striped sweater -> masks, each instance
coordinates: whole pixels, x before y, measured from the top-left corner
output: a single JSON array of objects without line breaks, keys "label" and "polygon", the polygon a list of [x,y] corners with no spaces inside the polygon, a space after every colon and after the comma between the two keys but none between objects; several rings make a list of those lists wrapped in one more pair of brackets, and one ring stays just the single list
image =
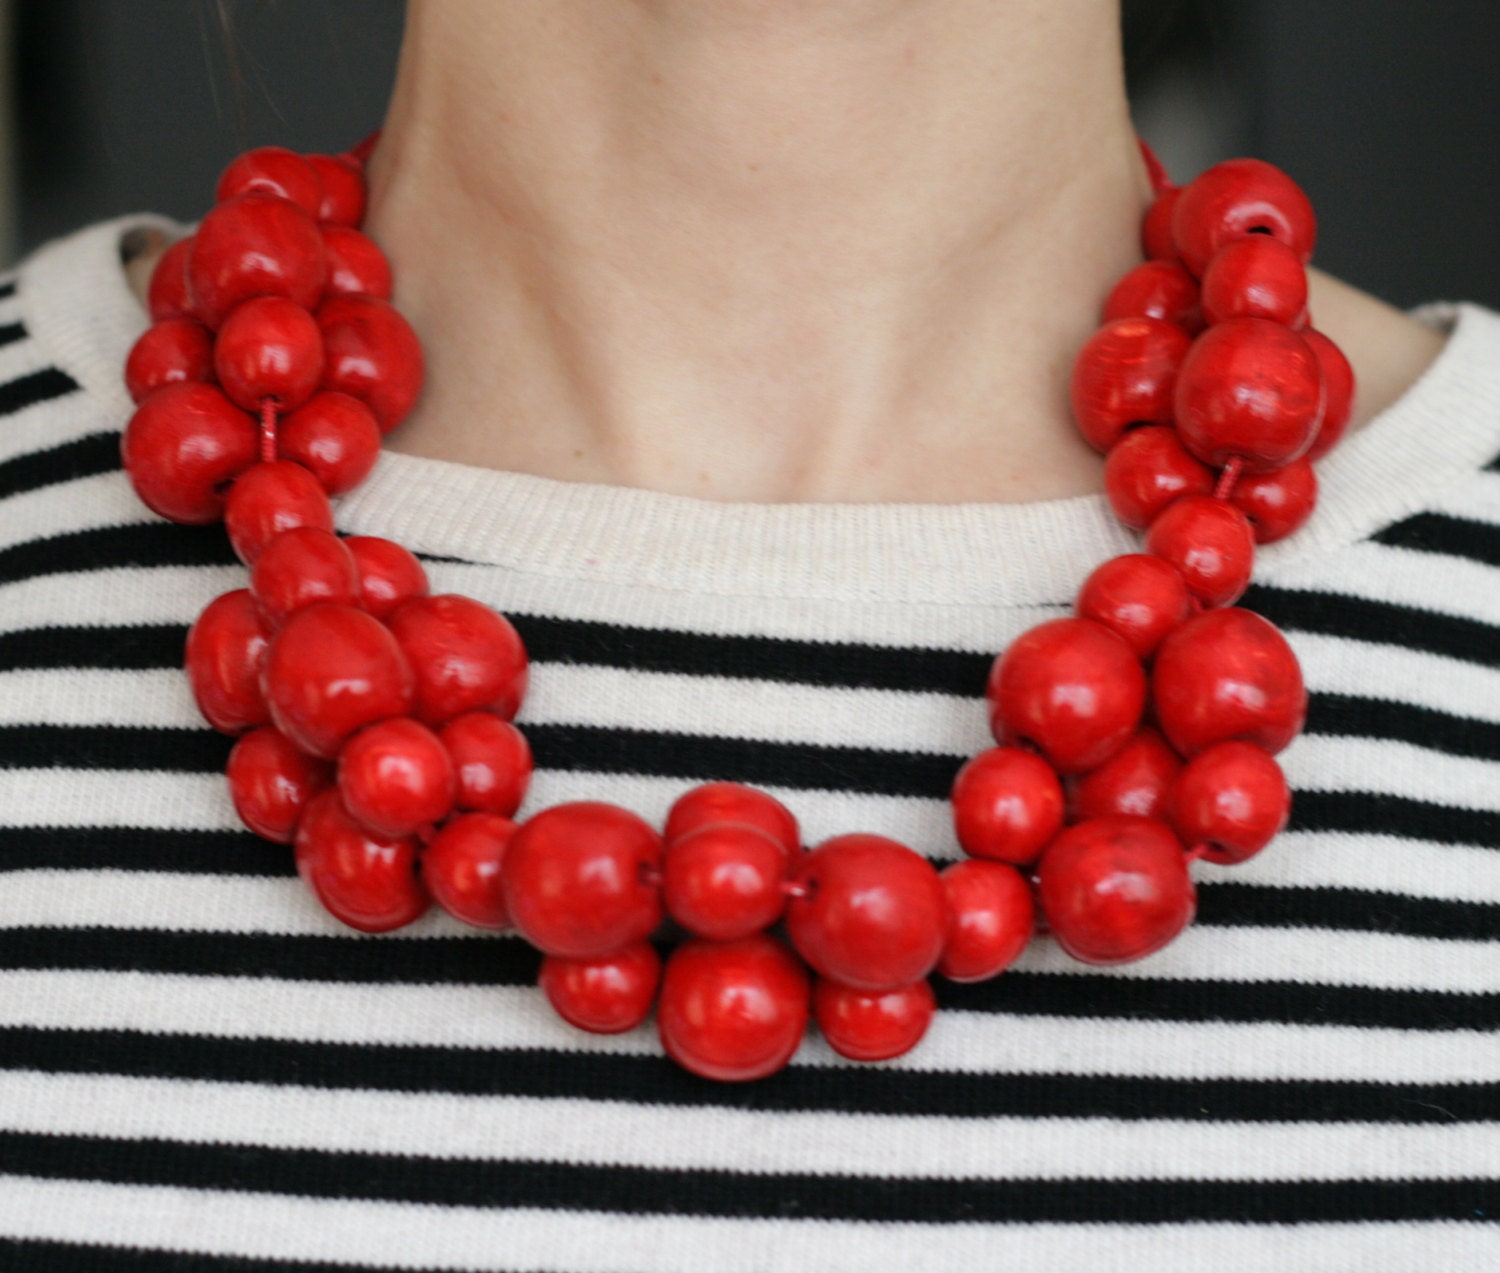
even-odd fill
[{"label": "striped sweater", "polygon": [[[1427,311],[1452,331],[1442,357],[1408,395],[1327,459],[1316,520],[1293,540],[1262,550],[1248,604],[1288,632],[1310,684],[1308,730],[1282,757],[1296,795],[1291,828],[1261,857],[1232,870],[1198,863],[1199,921],[1167,951],[1118,970],[1081,967],[1042,939],[996,981],[938,987],[941,1010],[924,1044],[896,1063],[857,1067],[811,1036],[785,1073],[754,1085],[713,1085],[670,1065],[649,1028],[611,1039],[581,1035],[554,1018],[535,989],[536,957],[517,939],[477,933],[434,913],[398,934],[370,938],[339,927],[299,885],[288,852],[239,829],[221,778],[228,742],[202,724],[178,669],[185,628],[213,595],[244,584],[220,529],[171,527],[145,512],[118,469],[123,355],[146,321],[120,272],[120,235],[135,220],[100,226],[41,251],[0,289],[0,1269],[97,1271],[548,1270],[1351,1269],[1500,1268],[1500,1261],[1500,673],[1500,317],[1469,306]],[[1134,545],[1099,497],[1019,506],[724,505],[390,456],[337,511],[341,530],[391,536],[425,556],[436,590],[465,592],[510,614],[535,659],[522,720],[539,766],[524,812],[578,797],[617,801],[656,821],[692,782],[726,777],[767,787],[797,812],[809,843],[851,829],[886,833],[942,861],[958,857],[944,795],[959,764],[987,744],[981,687],[992,655],[1028,626],[1063,612],[1089,567]]]}]

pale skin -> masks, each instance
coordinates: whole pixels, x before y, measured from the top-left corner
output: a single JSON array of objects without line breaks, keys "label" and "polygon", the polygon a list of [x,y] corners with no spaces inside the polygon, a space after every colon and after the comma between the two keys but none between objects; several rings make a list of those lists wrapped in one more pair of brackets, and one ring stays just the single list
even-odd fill
[{"label": "pale skin", "polygon": [[[386,443],[407,453],[568,481],[624,485],[721,501],[1025,502],[1097,493],[1103,464],[1071,427],[1065,391],[1069,369],[1113,281],[1140,260],[1139,221],[1151,195],[1126,109],[1115,0],[510,0],[503,4],[412,0],[393,101],[372,165],[368,230],[392,259],[398,303],[425,344],[429,379],[417,411]],[[1359,381],[1356,428],[1397,399],[1439,353],[1441,338],[1387,305],[1318,273],[1309,304],[1315,320],[1349,355]],[[150,261],[132,270],[142,290]]]}]

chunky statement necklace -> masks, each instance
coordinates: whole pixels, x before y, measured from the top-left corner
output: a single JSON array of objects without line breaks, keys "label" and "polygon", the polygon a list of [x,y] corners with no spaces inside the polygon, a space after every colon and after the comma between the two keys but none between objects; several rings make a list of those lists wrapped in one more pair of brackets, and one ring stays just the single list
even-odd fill
[{"label": "chunky statement necklace", "polygon": [[[1307,700],[1297,660],[1278,630],[1234,603],[1248,587],[1255,545],[1287,536],[1312,514],[1317,484],[1309,461],[1333,447],[1348,422],[1354,377],[1339,349],[1309,325],[1306,270],[1316,230],[1308,199],[1281,171],[1253,159],[1224,162],[1178,189],[1143,146],[1156,195],[1143,224],[1144,262],[1117,282],[1071,376],[1072,411],[1086,439],[1105,455],[1106,496],[1123,523],[1145,532],[1145,550],[1106,561],[1084,580],[1072,614],[1026,631],[996,660],[985,688],[995,745],[961,768],[951,794],[957,839],[969,857],[940,871],[916,851],[877,834],[843,834],[805,851],[793,813],[767,793],[723,781],[688,790],[659,831],[628,810],[595,801],[561,804],[514,823],[531,775],[531,750],[513,722],[527,687],[528,655],[509,621],[471,598],[431,594],[419,560],[391,540],[336,535],[330,501],[360,483],[420,392],[424,359],[412,330],[391,304],[391,268],[360,226],[370,141],[341,157],[259,148],[231,162],[197,231],[164,253],[149,285],[152,325],[131,350],[124,375],[137,409],[123,432],[123,465],[141,499],[160,516],[194,525],[222,520],[251,585],[214,599],[188,632],[185,666],[199,707],[213,728],[238,737],[226,767],[235,808],[252,832],[294,848],[298,872],[331,914],[364,932],[395,930],[436,903],[467,924],[515,931],[542,953],[540,985],[559,1015],[585,1031],[624,1032],[655,1014],[665,1052],[692,1072],[722,1081],[761,1078],[785,1066],[812,1017],[835,1050],[857,1060],[887,1060],[918,1044],[935,1011],[929,973],[968,983],[1001,974],[1042,926],[1075,959],[1105,966],[1140,959],[1169,943],[1194,917],[1193,859],[1230,866],[1257,854],[1286,823],[1291,796],[1274,756],[1301,730]],[[666,925],[687,934],[664,959],[651,939]]]}]

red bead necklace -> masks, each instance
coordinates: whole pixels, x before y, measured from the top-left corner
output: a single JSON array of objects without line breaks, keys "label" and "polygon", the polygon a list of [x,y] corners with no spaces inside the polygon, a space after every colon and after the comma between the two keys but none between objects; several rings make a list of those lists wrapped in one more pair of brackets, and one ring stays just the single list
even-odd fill
[{"label": "red bead necklace", "polygon": [[[233,161],[219,180],[216,207],[158,262],[149,290],[152,325],[131,351],[124,375],[137,408],[123,434],[123,466],[146,505],[175,522],[223,522],[251,585],[213,600],[189,631],[185,664],[199,708],[214,728],[238,737],[227,771],[236,810],[253,832],[294,846],[298,871],[331,914],[362,931],[388,931],[417,919],[433,901],[467,924],[515,931],[543,953],[539,983],[559,1015],[585,1031],[624,1032],[655,1013],[666,1053],[700,1076],[743,1081],[778,1071],[798,1048],[810,1013],[834,1049],[856,1060],[887,1060],[919,1042],[935,1011],[929,973],[968,983],[999,975],[1032,939],[1038,906],[1055,941],[1084,963],[1138,960],[1168,944],[1194,916],[1193,858],[1228,866],[1256,855],[1287,822],[1290,795],[1275,756],[1301,729],[1307,701],[1297,660],[1275,627],[1234,604],[1248,585],[1255,545],[1287,536],[1311,515],[1317,488],[1310,461],[1334,446],[1348,422],[1354,377],[1338,348],[1308,325],[1306,272],[1315,224],[1306,196],[1280,171],[1253,159],[1226,162],[1177,189],[1143,146],[1156,194],[1142,227],[1146,261],[1117,282],[1071,376],[1072,411],[1086,439],[1106,456],[1106,495],[1123,523],[1145,532],[1145,551],[1108,560],[1084,580],[1072,615],[1031,628],[995,661],[986,689],[994,746],[961,768],[951,794],[957,839],[969,857],[940,871],[914,850],[875,834],[846,834],[804,851],[794,815],[768,794],[727,782],[695,787],[676,802],[661,833],[626,809],[592,801],[558,805],[514,823],[532,772],[529,745],[512,722],[527,689],[528,655],[508,620],[461,595],[432,596],[418,559],[388,539],[336,535],[330,501],[366,478],[385,434],[415,405],[424,373],[421,346],[390,300],[391,269],[361,225],[370,143],[337,158],[263,147]],[[663,960],[650,940],[668,918],[689,935]]]}]

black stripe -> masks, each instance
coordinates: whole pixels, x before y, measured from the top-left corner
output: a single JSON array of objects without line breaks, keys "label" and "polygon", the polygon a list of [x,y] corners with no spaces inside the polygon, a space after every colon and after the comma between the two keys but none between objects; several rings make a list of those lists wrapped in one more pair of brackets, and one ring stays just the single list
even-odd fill
[{"label": "black stripe", "polygon": [[29,406],[57,398],[78,390],[80,386],[71,376],[59,369],[48,367],[0,384],[0,416],[12,414]]},{"label": "black stripe", "polygon": [[19,321],[0,325],[0,346],[14,343],[26,339],[27,333],[23,324]]},{"label": "black stripe", "polygon": [[110,432],[91,434],[47,450],[30,452],[0,463],[0,499],[24,492],[115,470],[120,467],[119,433]]},{"label": "black stripe", "polygon": [[151,625],[84,627],[49,627],[0,632],[0,669],[92,668],[130,670],[182,668],[186,625]]},{"label": "black stripe", "polygon": [[16,281],[13,276],[0,283],[0,300],[5,300],[14,297],[16,293]]},{"label": "black stripe", "polygon": [[0,1267],[11,1273],[401,1273],[397,1266],[281,1260],[78,1244],[34,1239],[15,1239],[0,1237]]},{"label": "black stripe", "polygon": [[1284,1181],[913,1179],[600,1166],[563,1163],[432,1157],[6,1132],[0,1134],[0,1164],[13,1173],[26,1176],[307,1197],[378,1200],[453,1207],[520,1208],[654,1215],[814,1221],[837,1220],[879,1223],[1133,1223],[1233,1222],[1253,1224],[1462,1220],[1500,1213],[1500,1180],[1306,1180]]},{"label": "black stripe", "polygon": [[1500,849],[1500,811],[1465,809],[1380,793],[1297,791],[1294,798],[1289,828],[1298,831],[1339,831],[1360,834],[1386,834],[1408,839]]},{"label": "black stripe", "polygon": [[1500,760],[1500,723],[1464,717],[1426,707],[1395,701],[1326,693],[1310,693],[1305,731],[1310,735],[1354,737],[1399,741],[1442,753],[1488,760]]},{"label": "black stripe", "polygon": [[234,740],[208,729],[95,726],[65,726],[30,724],[0,727],[0,768],[62,768],[209,773],[223,770]]},{"label": "black stripe", "polygon": [[20,543],[0,551],[0,584],[44,575],[125,567],[229,565],[238,563],[221,526],[181,526],[163,522],[148,522],[92,529]]},{"label": "black stripe", "polygon": [[294,875],[290,849],[264,840],[247,831],[218,831],[123,827],[84,828],[64,827],[10,827],[0,833],[4,848],[0,855],[0,874],[8,870],[113,870],[251,877]]},{"label": "black stripe", "polygon": [[1383,529],[1371,537],[1375,542],[1418,551],[1467,558],[1492,566],[1500,566],[1500,526],[1438,513],[1423,512]]},{"label": "black stripe", "polygon": [[1151,1077],[1106,1075],[897,1071],[880,1067],[797,1065],[753,1087],[703,1082],[658,1056],[510,1049],[328,1043],[110,1031],[15,1028],[0,1029],[0,1068],[47,1072],[301,1087],[551,1099],[593,1094],[638,1104],[849,1113],[891,1112],[928,1117],[1108,1118],[1127,1121],[1376,1123],[1406,1125],[1500,1121],[1500,1083],[1415,1084],[1359,1081]]}]

